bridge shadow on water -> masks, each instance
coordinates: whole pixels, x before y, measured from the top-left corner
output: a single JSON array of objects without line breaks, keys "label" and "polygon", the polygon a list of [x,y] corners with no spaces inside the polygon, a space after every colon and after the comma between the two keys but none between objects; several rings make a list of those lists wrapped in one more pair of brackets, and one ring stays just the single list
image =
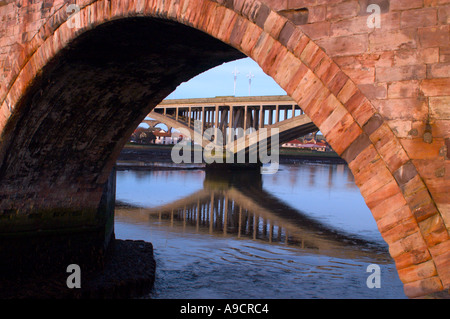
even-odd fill
[{"label": "bridge shadow on water", "polygon": [[385,245],[379,242],[368,240],[357,234],[348,233],[339,229],[335,229],[284,202],[264,189],[261,175],[259,170],[249,171],[213,171],[206,170],[202,189],[188,196],[160,206],[150,208],[124,202],[116,201],[115,217],[142,223],[152,222],[174,232],[186,231],[223,237],[225,236],[262,242],[277,245],[285,245],[300,248],[309,253],[341,258],[357,259],[366,258],[381,264],[392,262]]}]

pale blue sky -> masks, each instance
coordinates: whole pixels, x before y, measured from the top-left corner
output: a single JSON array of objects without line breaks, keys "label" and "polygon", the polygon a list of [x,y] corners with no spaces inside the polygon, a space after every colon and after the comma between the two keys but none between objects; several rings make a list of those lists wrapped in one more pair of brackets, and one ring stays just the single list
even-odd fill
[{"label": "pale blue sky", "polygon": [[249,80],[247,76],[250,71],[254,76],[252,79],[250,95],[254,96],[271,95],[286,95],[286,92],[270,77],[263,72],[256,62],[249,58],[241,59],[226,63],[211,69],[193,78],[189,81],[181,84],[178,88],[167,97],[167,99],[196,98],[203,98],[219,96],[233,96],[234,92],[234,76],[232,73],[236,67],[239,72],[236,83],[236,96],[249,96]]}]

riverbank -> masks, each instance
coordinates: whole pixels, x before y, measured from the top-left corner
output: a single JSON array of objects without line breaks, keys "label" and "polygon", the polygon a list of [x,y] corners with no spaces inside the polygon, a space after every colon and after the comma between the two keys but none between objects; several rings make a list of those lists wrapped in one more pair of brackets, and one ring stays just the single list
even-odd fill
[{"label": "riverbank", "polygon": [[[205,163],[193,164],[195,156],[202,157],[202,149],[199,147],[195,147],[191,155],[191,164],[174,164],[171,157],[171,152],[173,145],[160,145],[156,144],[148,145],[133,144],[129,143],[123,149],[117,161],[117,168],[120,169],[172,169],[201,169],[205,167]],[[305,150],[290,148],[280,148],[279,158],[280,164],[287,164],[303,162],[316,162],[334,164],[345,164],[345,161],[334,152],[322,152],[310,150]]]}]

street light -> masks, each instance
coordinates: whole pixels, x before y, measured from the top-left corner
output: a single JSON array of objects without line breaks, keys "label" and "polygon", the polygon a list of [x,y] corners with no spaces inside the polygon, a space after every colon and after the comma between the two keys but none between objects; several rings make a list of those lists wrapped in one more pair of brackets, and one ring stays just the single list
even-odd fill
[{"label": "street light", "polygon": [[251,94],[251,81],[253,77],[254,79],[254,76],[251,71],[247,74],[247,78],[249,79],[249,90],[248,88],[249,92],[249,97]]}]

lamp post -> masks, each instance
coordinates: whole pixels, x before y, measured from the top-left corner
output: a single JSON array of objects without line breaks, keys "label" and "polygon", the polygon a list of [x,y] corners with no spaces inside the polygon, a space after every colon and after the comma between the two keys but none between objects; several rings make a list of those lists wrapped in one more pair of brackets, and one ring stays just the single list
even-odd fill
[{"label": "lamp post", "polygon": [[236,84],[237,76],[239,73],[239,72],[235,66],[234,72],[233,70],[232,74],[234,75],[234,97],[236,94]]},{"label": "lamp post", "polygon": [[251,94],[251,81],[253,77],[254,79],[254,76],[251,71],[247,74],[247,76],[249,80],[249,90],[248,88],[249,92],[249,97]]}]

